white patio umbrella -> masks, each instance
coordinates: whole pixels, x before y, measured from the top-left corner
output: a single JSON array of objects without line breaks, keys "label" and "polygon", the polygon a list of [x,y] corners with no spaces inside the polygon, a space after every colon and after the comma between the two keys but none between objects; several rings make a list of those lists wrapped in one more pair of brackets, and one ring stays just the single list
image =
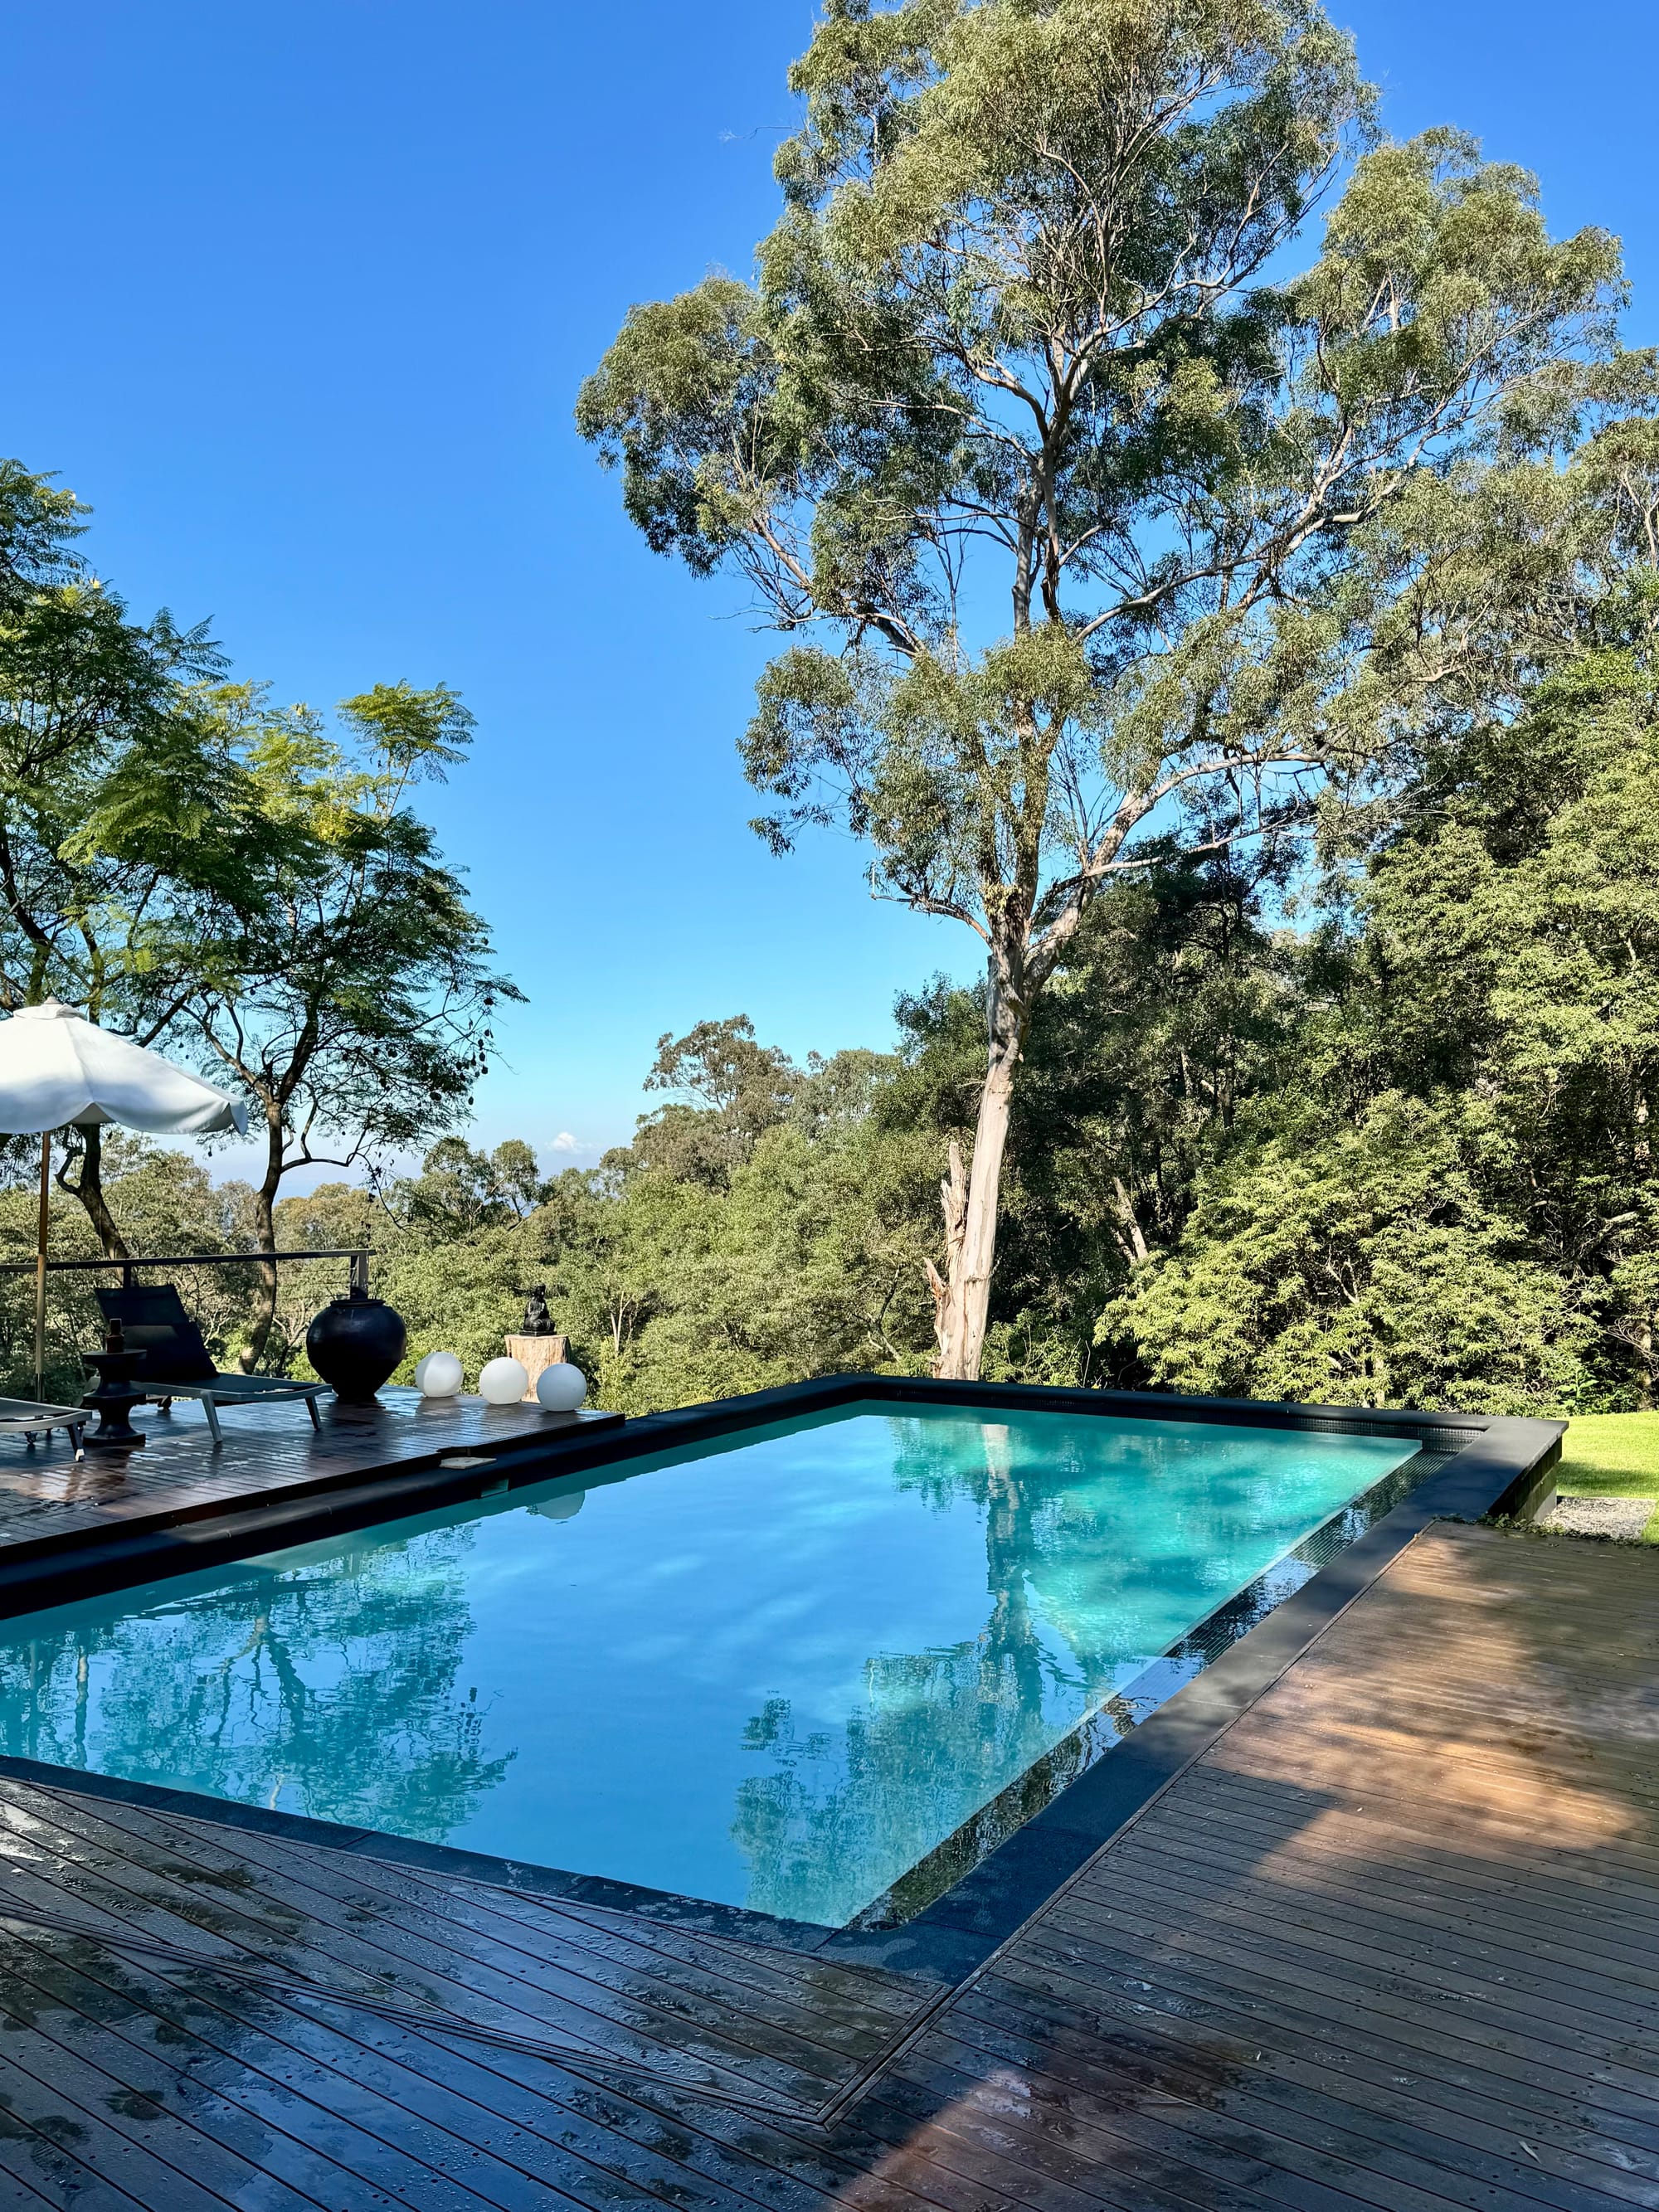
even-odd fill
[{"label": "white patio umbrella", "polygon": [[50,1000],[0,1019],[0,1134],[41,1134],[41,1152],[35,1310],[36,1396],[43,1388],[46,1276],[52,1132],[68,1126],[91,1127],[112,1123],[151,1134],[202,1134],[246,1128],[246,1109],[230,1096],[155,1053],[96,1026],[59,1001]]}]

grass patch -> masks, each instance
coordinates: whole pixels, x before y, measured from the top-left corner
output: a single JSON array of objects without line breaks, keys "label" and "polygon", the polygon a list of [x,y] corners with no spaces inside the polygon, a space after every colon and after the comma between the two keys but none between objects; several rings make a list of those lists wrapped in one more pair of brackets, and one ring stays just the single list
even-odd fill
[{"label": "grass patch", "polygon": [[[1563,1455],[1558,1472],[1558,1489],[1563,1496],[1659,1498],[1659,1412],[1575,1417],[1563,1440]],[[1659,1512],[1656,1509],[1644,1533],[1644,1541],[1659,1544]]]}]

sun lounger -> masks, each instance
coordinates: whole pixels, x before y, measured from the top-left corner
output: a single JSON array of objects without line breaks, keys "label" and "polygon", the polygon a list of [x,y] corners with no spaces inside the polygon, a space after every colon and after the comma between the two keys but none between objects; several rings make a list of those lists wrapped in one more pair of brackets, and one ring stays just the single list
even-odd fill
[{"label": "sun lounger", "polygon": [[21,1435],[32,1445],[37,1435],[48,1435],[52,1429],[62,1427],[70,1433],[77,1462],[84,1455],[83,1436],[90,1417],[85,1410],[10,1398],[0,1398],[0,1433]]},{"label": "sun lounger", "polygon": [[119,1322],[127,1347],[144,1352],[144,1363],[135,1380],[145,1389],[149,1400],[164,1407],[175,1397],[200,1401],[216,1444],[222,1440],[218,1407],[303,1401],[314,1429],[321,1430],[315,1401],[326,1388],[325,1384],[219,1371],[173,1285],[154,1285],[96,1291],[95,1296],[106,1321]]}]

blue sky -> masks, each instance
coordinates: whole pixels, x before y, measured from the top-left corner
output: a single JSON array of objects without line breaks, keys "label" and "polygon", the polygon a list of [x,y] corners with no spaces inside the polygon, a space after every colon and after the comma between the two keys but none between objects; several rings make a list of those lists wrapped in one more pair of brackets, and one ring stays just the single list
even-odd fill
[{"label": "blue sky", "polygon": [[[744,828],[753,806],[732,751],[767,641],[750,631],[738,596],[647,554],[570,422],[573,395],[630,303],[692,283],[714,263],[741,270],[775,212],[771,150],[792,122],[783,71],[810,34],[811,9],[753,0],[595,9],[508,0],[289,0],[283,7],[86,0],[71,9],[0,0],[9,82],[0,155],[9,311],[0,359],[0,450],[55,471],[97,510],[88,550],[137,607],[210,619],[241,674],[321,705],[379,679],[456,684],[479,720],[474,760],[428,803],[529,1001],[501,1025],[507,1060],[481,1095],[480,1135],[577,1139],[579,1160],[628,1134],[659,1033],[741,1010],[792,1053],[890,1041],[894,992],[972,960],[965,933],[870,902],[854,847],[830,837],[779,863]],[[1659,238],[1648,163],[1659,20],[1640,0],[1591,0],[1569,12],[1540,0],[1337,0],[1397,133],[1449,120],[1537,171],[1557,230],[1599,221],[1622,234],[1636,290],[1632,336],[1659,334]]]}]

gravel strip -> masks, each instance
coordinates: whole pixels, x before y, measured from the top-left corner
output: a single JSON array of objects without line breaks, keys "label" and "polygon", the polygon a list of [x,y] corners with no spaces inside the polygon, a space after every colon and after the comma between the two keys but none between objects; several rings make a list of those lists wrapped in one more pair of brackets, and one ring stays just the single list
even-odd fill
[{"label": "gravel strip", "polygon": [[1551,1514],[1538,1523],[1540,1528],[1554,1532],[1632,1540],[1639,1540],[1658,1500],[1649,1498],[1584,1497],[1561,1497]]}]

